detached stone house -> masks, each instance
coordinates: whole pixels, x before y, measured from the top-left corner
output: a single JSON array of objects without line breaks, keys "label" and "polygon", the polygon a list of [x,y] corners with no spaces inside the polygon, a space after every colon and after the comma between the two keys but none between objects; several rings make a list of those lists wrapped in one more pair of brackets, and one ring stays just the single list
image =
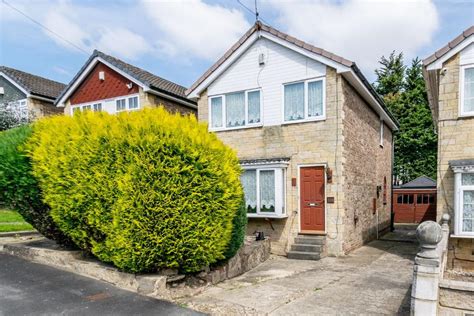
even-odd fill
[{"label": "detached stone house", "polygon": [[424,75],[428,92],[429,101],[438,135],[437,217],[438,221],[445,212],[451,215],[451,236],[449,242],[448,262],[447,266],[449,270],[474,272],[474,26],[471,26],[448,44],[423,61],[424,67]]},{"label": "detached stone house", "polygon": [[7,108],[11,108],[22,118],[38,118],[49,115],[63,113],[54,106],[55,100],[61,92],[66,86],[65,84],[51,80],[22,71],[4,66],[0,66],[0,104]]},{"label": "detached stone house", "polygon": [[147,71],[129,64],[119,59],[95,50],[88,60],[79,71],[56,101],[56,106],[63,107],[65,115],[72,115],[74,111],[92,110],[97,111],[105,111],[112,114],[123,111],[132,111],[147,107],[153,107],[161,105],[171,112],[176,112],[195,115],[197,108],[196,103],[185,96],[186,88],[177,84],[157,76]]},{"label": "detached stone house", "polygon": [[243,170],[242,178],[249,220],[248,234],[261,231],[272,239],[272,252],[294,258],[317,259],[322,255],[342,255],[377,237],[378,233],[390,227],[390,220],[393,132],[397,130],[397,123],[355,64],[341,57],[303,42],[266,25],[257,22],[234,46],[193,84],[186,96],[198,102],[198,120],[208,123],[208,129],[237,151]]}]

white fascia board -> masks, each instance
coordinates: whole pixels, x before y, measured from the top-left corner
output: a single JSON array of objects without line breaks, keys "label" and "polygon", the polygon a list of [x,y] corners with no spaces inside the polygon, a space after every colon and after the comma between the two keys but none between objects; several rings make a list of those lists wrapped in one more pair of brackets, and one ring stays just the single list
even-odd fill
[{"label": "white fascia board", "polygon": [[70,87],[68,87],[67,92],[63,96],[58,102],[57,107],[64,107],[66,101],[70,96],[82,82],[85,78],[91,71],[95,65],[99,62],[103,63],[105,65],[118,73],[132,82],[143,88],[147,88],[145,84],[137,80],[100,57],[95,57],[89,64],[86,68]]},{"label": "white fascia board", "polygon": [[14,80],[6,74],[5,73],[0,71],[0,75],[4,77],[6,79],[17,88],[26,95],[27,98],[32,96],[31,95],[28,91],[27,91]]},{"label": "white fascia board", "polygon": [[379,102],[363,83],[354,71],[350,69],[350,71],[342,73],[342,74],[361,95],[371,106],[374,110],[386,124],[390,127],[392,131],[397,131],[398,127],[392,119],[386,112]]},{"label": "white fascia board", "polygon": [[193,109],[197,109],[197,105],[194,104],[190,102],[186,102],[186,101],[169,95],[165,93],[162,93],[152,89],[146,87],[142,89],[144,92],[156,95],[173,101],[184,105],[189,107]]},{"label": "white fascia board", "polygon": [[437,70],[442,68],[444,62],[445,62],[450,58],[461,51],[469,45],[474,42],[474,34],[466,38],[459,44],[455,47],[453,48],[440,58],[429,64],[425,66],[427,70]]},{"label": "white fascia board", "polygon": [[328,58],[318,54],[312,52],[298,46],[285,40],[266,32],[262,32],[260,37],[263,37],[274,42],[294,51],[300,54],[324,64],[333,68],[339,73],[345,72],[350,70],[351,68],[343,65]]},{"label": "white fascia board", "polygon": [[195,100],[195,99],[199,98],[200,93],[204,90],[216,79],[245,52],[259,37],[256,31],[255,33],[250,36],[237,50],[232,53],[230,57],[225,60],[221,65],[200,84],[195,88],[188,94],[188,98]]}]

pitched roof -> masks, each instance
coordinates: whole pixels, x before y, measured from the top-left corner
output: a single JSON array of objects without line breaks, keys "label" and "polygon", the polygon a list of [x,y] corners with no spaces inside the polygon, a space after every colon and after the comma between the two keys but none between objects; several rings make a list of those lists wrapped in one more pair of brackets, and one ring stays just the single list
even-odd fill
[{"label": "pitched roof", "polygon": [[394,130],[398,130],[398,122],[386,106],[383,100],[368,81],[357,66],[356,63],[330,52],[307,43],[295,38],[272,27],[257,21],[237,42],[194,83],[186,92],[188,96],[197,88],[223,64],[230,58],[232,54],[238,50],[255,32],[260,31],[266,32],[280,39],[292,44],[309,52],[319,55],[353,71],[355,75],[376,102],[381,109],[385,112],[391,122],[390,127]]},{"label": "pitched roof", "polygon": [[195,102],[187,98],[185,92],[186,88],[180,85],[153,74],[145,70],[127,63],[115,57],[109,55],[95,49],[93,53],[84,65],[70,82],[67,89],[62,93],[57,102],[65,95],[74,82],[76,82],[92,61],[97,58],[100,58],[109,63],[152,90],[172,96],[192,104],[195,104]]},{"label": "pitched roof", "polygon": [[274,28],[258,21],[215,63],[185,92],[188,94],[198,86],[221,65],[254,33],[260,30],[265,31],[279,38],[287,41],[309,51],[330,59],[345,66],[350,67],[355,63],[337,55],[297,39]]},{"label": "pitched roof", "polygon": [[430,64],[437,60],[448,53],[450,51],[458,45],[465,39],[470,36],[474,34],[474,25],[468,28],[454,39],[431,55],[423,60],[423,64],[426,65]]},{"label": "pitched roof", "polygon": [[54,100],[59,96],[61,92],[66,86],[65,84],[35,75],[22,71],[4,66],[0,66],[0,72],[2,72],[21,87],[29,94],[30,94],[47,98]]},{"label": "pitched roof", "polygon": [[436,188],[436,181],[426,176],[421,176],[411,181],[400,186],[396,186],[395,188],[404,189],[413,189],[432,188]]}]

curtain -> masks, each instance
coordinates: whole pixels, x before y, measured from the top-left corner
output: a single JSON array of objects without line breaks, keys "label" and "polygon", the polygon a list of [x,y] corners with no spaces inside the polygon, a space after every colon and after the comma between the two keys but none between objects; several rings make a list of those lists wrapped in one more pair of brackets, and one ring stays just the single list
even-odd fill
[{"label": "curtain", "polygon": [[260,196],[260,212],[275,212],[275,172],[272,170],[262,170],[259,174]]},{"label": "curtain", "polygon": [[474,232],[474,191],[463,191],[463,221],[462,225],[463,227],[462,231],[465,232]]},{"label": "curtain", "polygon": [[211,126],[214,127],[221,127],[223,126],[222,117],[222,97],[218,97],[214,98],[211,98]]},{"label": "curtain", "polygon": [[260,121],[260,91],[251,91],[253,92],[248,92],[248,123],[251,124],[259,123]]},{"label": "curtain", "polygon": [[293,84],[289,84],[284,86],[284,120],[287,121],[297,120],[304,119],[304,83],[297,83]]},{"label": "curtain", "polygon": [[322,81],[314,81],[316,82],[312,82],[308,83],[308,115],[309,117],[313,117],[322,116],[323,112],[323,88]]},{"label": "curtain", "polygon": [[474,111],[474,68],[467,68],[469,69],[465,69],[464,86],[464,111],[466,112],[470,112]]},{"label": "curtain", "polygon": [[465,186],[474,186],[474,173],[463,173],[462,176],[462,185]]},{"label": "curtain", "polygon": [[245,125],[245,93],[243,92],[236,93],[226,94],[226,127],[232,127],[241,126]]},{"label": "curtain", "polygon": [[241,176],[241,182],[243,187],[245,199],[246,207],[248,213],[255,213],[257,212],[256,177],[256,170],[245,170]]}]

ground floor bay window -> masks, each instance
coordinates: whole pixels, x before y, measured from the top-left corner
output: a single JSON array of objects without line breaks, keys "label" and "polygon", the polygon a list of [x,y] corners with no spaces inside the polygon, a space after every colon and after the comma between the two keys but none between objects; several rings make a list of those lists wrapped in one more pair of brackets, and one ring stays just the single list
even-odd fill
[{"label": "ground floor bay window", "polygon": [[285,173],[287,164],[266,164],[251,163],[242,165],[243,169],[241,180],[244,191],[246,206],[248,217],[279,218],[286,217],[285,206]]},{"label": "ground floor bay window", "polygon": [[[474,160],[470,161],[462,161],[450,162],[455,175],[454,217],[455,223],[455,235],[462,237],[470,237],[474,238]],[[472,162],[472,165],[467,163]]]}]

